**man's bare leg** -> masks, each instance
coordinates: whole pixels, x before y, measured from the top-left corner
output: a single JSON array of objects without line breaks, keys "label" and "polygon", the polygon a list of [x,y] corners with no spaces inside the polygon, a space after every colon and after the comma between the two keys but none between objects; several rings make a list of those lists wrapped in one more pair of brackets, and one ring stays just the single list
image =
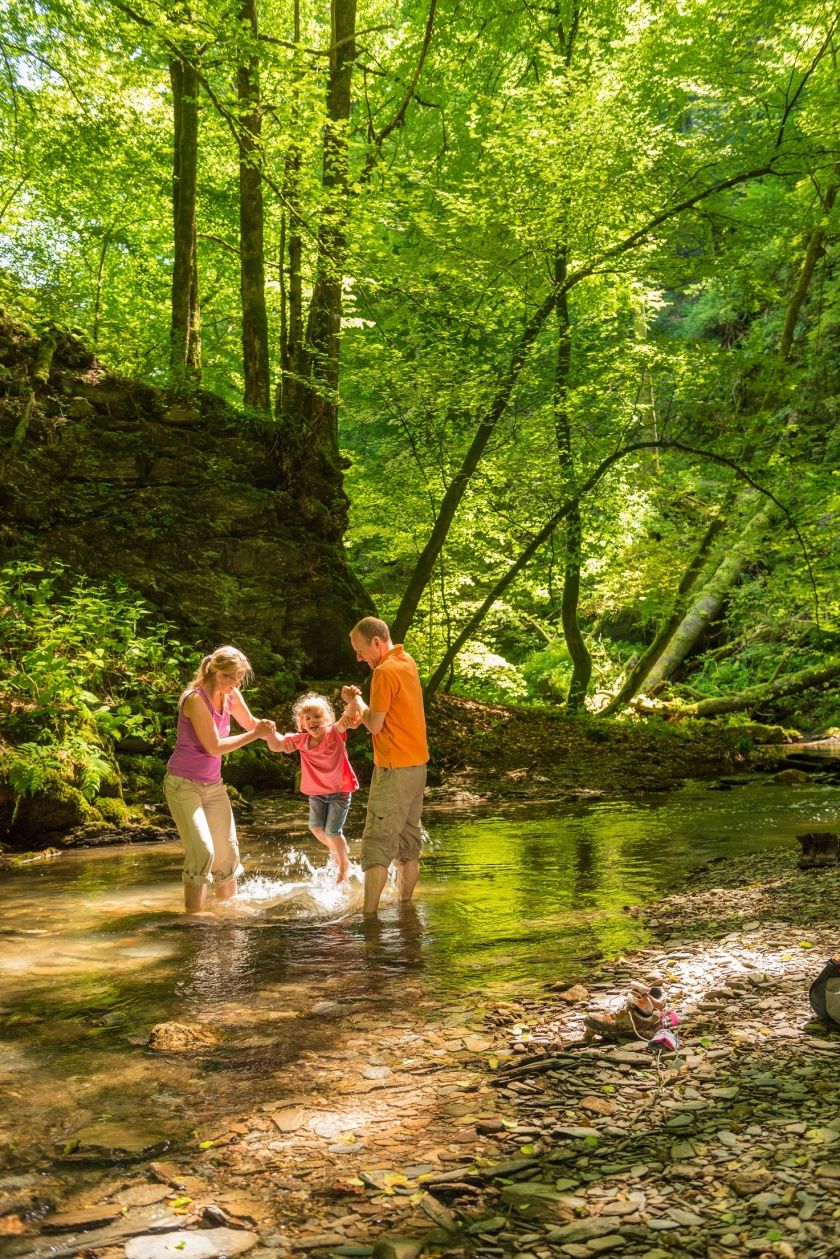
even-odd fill
[{"label": "man's bare leg", "polygon": [[379,902],[387,881],[389,867],[381,865],[372,865],[365,872],[363,912],[365,916],[371,916],[377,913]]},{"label": "man's bare leg", "polygon": [[218,900],[226,900],[234,898],[237,895],[238,887],[237,879],[234,877],[216,885],[216,895]]},{"label": "man's bare leg", "polygon": [[184,889],[185,909],[187,914],[194,915],[205,914],[205,909],[207,888],[207,884],[196,884],[184,883]]},{"label": "man's bare leg", "polygon": [[397,867],[397,883],[400,899],[403,903],[411,901],[419,874],[419,860],[416,859],[399,863]]}]

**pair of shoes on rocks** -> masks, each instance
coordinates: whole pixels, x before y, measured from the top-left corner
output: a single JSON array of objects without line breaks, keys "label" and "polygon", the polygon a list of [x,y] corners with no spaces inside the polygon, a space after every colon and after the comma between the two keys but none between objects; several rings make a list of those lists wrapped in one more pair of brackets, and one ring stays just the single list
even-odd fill
[{"label": "pair of shoes on rocks", "polygon": [[659,1031],[661,1024],[661,1014],[665,1001],[662,990],[657,984],[650,987],[633,980],[624,999],[614,1010],[584,1017],[584,1039],[589,1040],[597,1035],[613,1039],[626,1038],[648,1040]]}]

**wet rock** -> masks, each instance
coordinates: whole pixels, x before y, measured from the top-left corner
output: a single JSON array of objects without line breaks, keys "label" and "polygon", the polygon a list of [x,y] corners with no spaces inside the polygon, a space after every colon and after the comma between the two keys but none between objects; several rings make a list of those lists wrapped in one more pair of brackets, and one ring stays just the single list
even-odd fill
[{"label": "wet rock", "polygon": [[612,1219],[600,1217],[591,1217],[550,1229],[546,1234],[546,1241],[563,1245],[569,1243],[581,1242],[585,1243],[593,1239],[613,1234],[615,1230],[615,1223]]},{"label": "wet rock", "polygon": [[555,994],[558,999],[567,1003],[572,1004],[589,1000],[590,994],[588,989],[579,983]]},{"label": "wet rock", "polygon": [[176,1256],[180,1259],[217,1259],[222,1256],[228,1259],[252,1249],[260,1241],[256,1233],[225,1228],[216,1228],[211,1230],[169,1232],[161,1235],[150,1234],[131,1238],[125,1245],[125,1259],[172,1259]]},{"label": "wet rock", "polygon": [[165,1151],[171,1139],[160,1131],[126,1123],[104,1122],[87,1126],[74,1132],[64,1146],[60,1156],[65,1161],[129,1161],[143,1159]]},{"label": "wet rock", "polygon": [[749,1197],[760,1192],[769,1185],[772,1185],[773,1179],[772,1173],[767,1171],[767,1167],[748,1167],[729,1178],[729,1187],[740,1197]]},{"label": "wet rock", "polygon": [[507,1217],[498,1215],[491,1215],[475,1221],[467,1227],[466,1232],[471,1235],[480,1234],[491,1234],[496,1233],[505,1228],[508,1223]]},{"label": "wet rock", "polygon": [[494,1117],[479,1120],[476,1124],[476,1131],[481,1134],[491,1135],[497,1133],[506,1131],[505,1121],[500,1118]]},{"label": "wet rock", "polygon": [[113,1197],[115,1201],[124,1207],[134,1207],[151,1205],[162,1201],[172,1195],[172,1190],[168,1184],[138,1184],[122,1190]]},{"label": "wet rock", "polygon": [[581,1199],[572,1199],[556,1190],[555,1185],[538,1182],[519,1182],[502,1187],[501,1197],[503,1201],[515,1207],[520,1213],[532,1215],[539,1214],[549,1209],[565,1205],[570,1209],[585,1205]]},{"label": "wet rock", "polygon": [[201,1024],[188,1024],[173,1022],[156,1024],[151,1030],[148,1041],[148,1048],[156,1052],[167,1053],[185,1053],[203,1051],[216,1046],[220,1038],[214,1030]]},{"label": "wet rock", "polygon": [[416,1259],[424,1249],[424,1240],[402,1236],[379,1238],[374,1245],[372,1253],[373,1259]]},{"label": "wet rock", "polygon": [[306,1112],[301,1107],[291,1107],[271,1112],[270,1116],[273,1123],[281,1132],[295,1132],[302,1126],[306,1118]]},{"label": "wet rock", "polygon": [[[322,1233],[303,1236],[291,1242],[290,1247],[292,1251],[305,1251],[325,1249],[331,1249],[340,1245],[346,1240],[343,1235],[334,1233]],[[128,1255],[125,1259],[131,1259]]]},{"label": "wet rock", "polygon": [[104,1226],[121,1217],[122,1209],[118,1206],[109,1206],[104,1204],[99,1206],[85,1207],[75,1210],[60,1212],[46,1219],[42,1225],[43,1231],[49,1233],[80,1231]]},{"label": "wet rock", "polygon": [[772,776],[771,781],[776,784],[788,786],[791,785],[801,785],[809,782],[811,778],[809,774],[801,770],[790,768],[778,772]]}]

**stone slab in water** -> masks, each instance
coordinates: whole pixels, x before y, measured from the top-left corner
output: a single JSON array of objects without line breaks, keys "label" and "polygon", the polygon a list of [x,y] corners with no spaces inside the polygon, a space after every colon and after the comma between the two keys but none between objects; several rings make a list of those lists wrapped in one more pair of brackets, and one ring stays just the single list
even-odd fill
[{"label": "stone slab in water", "polygon": [[122,1214],[121,1206],[102,1205],[93,1207],[86,1207],[59,1213],[45,1219],[42,1227],[44,1232],[64,1232],[88,1229],[107,1224],[119,1219]]},{"label": "stone slab in water", "polygon": [[108,1122],[89,1125],[73,1133],[64,1148],[61,1158],[71,1161],[98,1160],[111,1161],[136,1160],[162,1152],[169,1146],[171,1138],[159,1130],[117,1122]]},{"label": "stone slab in water", "polygon": [[258,1241],[257,1234],[248,1231],[218,1228],[193,1232],[184,1230],[163,1235],[146,1235],[132,1238],[125,1246],[125,1259],[172,1259],[177,1256],[181,1259],[215,1259],[219,1256],[235,1256],[250,1250]]}]

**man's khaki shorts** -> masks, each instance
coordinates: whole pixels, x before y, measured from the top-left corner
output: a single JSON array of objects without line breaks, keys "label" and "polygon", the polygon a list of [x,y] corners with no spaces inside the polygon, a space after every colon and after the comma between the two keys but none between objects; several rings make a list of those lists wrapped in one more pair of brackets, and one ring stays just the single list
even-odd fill
[{"label": "man's khaki shorts", "polygon": [[394,859],[403,862],[417,860],[420,855],[422,838],[421,815],[427,768],[423,765],[393,768],[375,767],[369,792],[365,825],[362,841],[361,866],[364,871],[375,865],[389,866]]}]

